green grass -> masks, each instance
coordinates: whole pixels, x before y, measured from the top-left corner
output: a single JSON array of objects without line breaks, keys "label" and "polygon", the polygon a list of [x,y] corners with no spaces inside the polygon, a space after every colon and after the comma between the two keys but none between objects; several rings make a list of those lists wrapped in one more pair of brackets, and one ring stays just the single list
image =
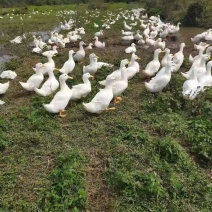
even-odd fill
[{"label": "green grass", "polygon": [[[8,41],[23,32],[50,30],[61,21],[70,19],[68,15],[63,18],[55,16],[57,10],[64,9],[82,9],[78,12],[79,23],[84,23],[82,18],[88,6],[67,5],[50,7],[28,7],[29,14],[34,8],[40,11],[54,10],[49,16],[38,15],[36,19],[24,19],[22,26],[17,19],[12,21],[3,16],[1,30],[7,34],[1,41],[10,53],[19,56],[6,64],[6,68],[16,70],[18,77],[12,81],[8,92],[0,98],[7,103],[0,108],[0,211],[124,211],[211,211],[211,197],[212,193],[211,182],[211,136],[212,91],[209,89],[192,102],[184,100],[181,93],[184,79],[178,74],[173,75],[170,84],[160,94],[151,94],[144,89],[144,78],[139,74],[129,82],[129,86],[122,96],[124,101],[116,106],[116,110],[98,115],[86,113],[81,102],[89,102],[98,91],[99,87],[98,81],[104,79],[111,70],[107,68],[98,71],[92,84],[92,91],[86,99],[69,103],[67,110],[67,117],[60,119],[58,115],[47,113],[41,104],[50,102],[52,97],[41,97],[23,90],[17,81],[25,81],[33,72],[32,68],[37,63],[46,61],[44,57],[32,54],[29,45],[32,39],[29,35],[21,45],[12,45]],[[108,62],[115,64],[114,70],[118,67],[121,59],[131,57],[123,52],[127,45],[120,41],[120,32],[122,25],[121,20],[112,27],[117,30],[105,31],[104,38],[109,47],[104,50],[95,49],[86,53],[84,64],[88,64],[88,56],[92,51],[99,56],[101,61]],[[102,18],[108,11],[103,9],[100,18],[92,17],[89,24],[85,26],[86,35],[81,38],[87,43],[91,42],[94,34],[93,21],[102,25]],[[59,50],[59,55],[54,58],[57,68],[61,67],[68,57],[70,47],[77,51],[78,47],[72,45],[67,48]],[[139,62],[142,70],[152,58],[152,50],[143,50],[139,49],[137,55],[143,59]],[[74,79],[67,83],[71,86],[81,82],[82,64],[78,64],[73,72]],[[107,5],[108,10],[117,11],[119,7],[132,9],[132,5],[120,4]],[[183,64],[181,71],[188,70],[189,64],[187,60]],[[189,54],[189,46],[185,53],[187,58]],[[0,14],[7,10],[2,8]]]}]

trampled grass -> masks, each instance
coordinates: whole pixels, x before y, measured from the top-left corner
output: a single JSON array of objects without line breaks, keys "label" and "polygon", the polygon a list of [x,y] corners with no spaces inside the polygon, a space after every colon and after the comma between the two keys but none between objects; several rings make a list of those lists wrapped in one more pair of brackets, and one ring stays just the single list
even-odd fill
[{"label": "trampled grass", "polygon": [[[82,102],[89,102],[100,88],[98,81],[104,79],[111,70],[107,68],[98,71],[92,84],[92,91],[86,99],[74,102],[70,102],[67,108],[67,117],[62,119],[45,111],[42,104],[50,101],[51,97],[44,98],[22,89],[17,81],[25,81],[33,72],[32,68],[38,62],[46,62],[45,58],[41,56],[32,54],[29,44],[33,39],[29,36],[22,44],[14,45],[8,42],[17,35],[33,31],[50,31],[61,21],[69,19],[70,15],[62,17],[55,16],[58,10],[78,10],[79,27],[83,22],[82,17],[87,9],[86,5],[68,5],[49,7],[28,7],[28,13],[36,9],[43,12],[52,10],[49,16],[41,14],[31,18],[24,18],[22,25],[19,20],[11,20],[5,16],[1,19],[2,25],[1,29],[5,34],[1,41],[5,48],[20,58],[7,62],[6,67],[15,70],[19,77],[12,81],[9,90],[1,99],[7,102],[1,107],[0,118],[0,210],[5,211],[166,211],[211,211],[211,151],[212,134],[211,136],[212,90],[209,89],[195,100],[191,102],[184,100],[181,95],[183,79],[179,74],[173,75],[170,84],[160,94],[151,94],[144,89],[144,80],[141,74],[136,75],[129,83],[129,87],[123,94],[123,102],[116,106],[116,111],[110,111],[97,115],[87,113],[82,106]],[[123,52],[127,45],[120,41],[120,32],[123,24],[119,21],[114,25],[114,29],[106,31],[103,38],[109,46],[104,50],[94,49],[86,52],[86,57],[84,64],[88,64],[88,56],[92,51],[99,56],[101,61],[115,64],[114,70],[118,67],[121,59],[131,57]],[[102,10],[99,18],[93,17],[90,24],[85,26],[86,35],[81,38],[87,43],[91,42],[94,34],[93,21],[100,23],[107,10]],[[73,44],[64,49],[59,49],[59,54],[54,59],[58,69],[67,60],[69,48],[78,49],[78,44]],[[141,58],[140,65],[142,70],[152,57],[153,49],[145,50],[139,48],[137,53]],[[81,82],[82,64],[78,64],[73,72],[74,79],[68,82],[70,86]],[[132,9],[133,5],[115,4],[110,4],[107,9],[117,12],[119,8]],[[189,68],[186,60],[181,71]],[[189,53],[189,46],[185,53],[187,58]]]}]

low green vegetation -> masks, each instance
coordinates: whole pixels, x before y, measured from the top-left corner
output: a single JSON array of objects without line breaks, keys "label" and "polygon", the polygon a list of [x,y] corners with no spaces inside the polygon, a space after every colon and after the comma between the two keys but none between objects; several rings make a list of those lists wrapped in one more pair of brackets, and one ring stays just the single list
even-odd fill
[{"label": "low green vegetation", "polygon": [[[18,76],[15,80],[11,81],[9,90],[1,99],[5,101],[6,105],[1,105],[0,124],[0,211],[187,211],[211,211],[212,183],[211,179],[212,157],[212,127],[211,123],[212,105],[212,92],[210,88],[200,95],[193,101],[188,101],[182,98],[182,85],[184,80],[179,73],[174,74],[169,84],[161,93],[153,94],[146,91],[144,87],[144,80],[141,74],[136,75],[129,83],[129,87],[123,95],[123,102],[116,106],[116,110],[104,112],[99,115],[89,114],[83,109],[82,102],[89,102],[98,91],[100,87],[98,81],[103,79],[112,70],[108,68],[103,68],[96,73],[95,79],[92,83],[92,91],[86,99],[70,102],[67,108],[67,117],[62,119],[45,111],[42,104],[50,102],[52,97],[41,97],[32,92],[27,92],[20,87],[18,81],[25,81],[33,72],[32,68],[37,63],[46,61],[43,56],[32,54],[30,44],[33,40],[29,34],[22,44],[14,45],[8,41],[23,33],[35,31],[50,31],[62,21],[67,20],[71,17],[77,19],[80,27],[83,23],[86,10],[90,11],[87,5],[63,5],[59,6],[28,7],[28,15],[35,9],[41,13],[34,18],[24,18],[22,25],[18,19],[10,20],[5,18],[1,19],[1,32],[5,34],[0,40],[5,50],[19,57],[5,64],[5,68],[15,70]],[[114,70],[118,68],[121,59],[131,57],[123,52],[127,45],[120,41],[120,31],[123,25],[120,20],[113,26],[115,30],[106,30],[103,38],[108,46],[105,50],[95,49],[86,52],[86,58],[83,65],[79,63],[73,73],[74,79],[67,83],[71,86],[81,82],[82,66],[88,63],[88,55],[93,52],[100,57],[100,61],[109,62],[115,65]],[[103,16],[107,14],[107,10],[102,10],[99,18],[89,17],[91,22],[85,26],[86,35],[81,38],[87,43],[92,41],[93,35],[97,30],[93,28],[93,22],[100,24]],[[71,48],[78,50],[78,44],[72,44],[64,49],[59,49],[59,54],[54,58],[57,69],[68,59],[68,52]],[[153,49],[144,50],[138,48],[137,54],[140,58],[141,71],[152,58]],[[133,8],[133,4],[122,4],[109,4],[107,9],[116,12],[119,8],[128,9]],[[185,61],[180,71],[188,70],[190,64],[187,59],[191,49],[189,45],[185,50]],[[55,16],[58,10],[77,10],[77,15]],[[42,12],[53,10],[49,15],[42,15]],[[0,10],[3,11],[12,11],[12,8]]]}]

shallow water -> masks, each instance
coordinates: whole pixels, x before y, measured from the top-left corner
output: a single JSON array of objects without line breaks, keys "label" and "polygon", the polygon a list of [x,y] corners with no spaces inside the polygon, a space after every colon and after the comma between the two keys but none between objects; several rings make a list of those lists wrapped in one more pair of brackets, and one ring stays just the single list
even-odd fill
[{"label": "shallow water", "polygon": [[192,44],[193,46],[193,42],[191,40],[192,37],[196,36],[196,35],[201,33],[205,31],[206,31],[206,29],[197,27],[180,27],[180,29],[177,35],[181,41],[186,43],[187,45]]},{"label": "shallow water", "polygon": [[55,32],[59,33],[60,29],[60,27],[56,26],[52,29],[54,30],[48,31],[44,31],[30,32],[25,34],[29,34],[37,36],[41,36],[42,40],[45,42],[49,40],[50,36],[52,31]]}]

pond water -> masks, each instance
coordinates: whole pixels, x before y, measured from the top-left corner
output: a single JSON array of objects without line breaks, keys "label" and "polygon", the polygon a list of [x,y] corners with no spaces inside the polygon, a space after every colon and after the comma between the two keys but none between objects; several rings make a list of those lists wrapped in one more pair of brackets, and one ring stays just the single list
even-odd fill
[{"label": "pond water", "polygon": [[196,36],[196,35],[201,33],[205,31],[206,31],[206,29],[197,27],[180,27],[180,29],[177,35],[178,37],[179,35],[179,40],[181,40],[181,41],[186,43],[188,45],[193,45],[193,42],[191,40],[192,37]]},{"label": "pond water", "polygon": [[52,29],[54,30],[49,31],[45,31],[31,32],[25,34],[29,34],[37,36],[41,36],[42,40],[45,42],[49,40],[50,36],[52,31],[55,32],[59,33],[60,31],[60,27],[58,26],[56,26]]}]

